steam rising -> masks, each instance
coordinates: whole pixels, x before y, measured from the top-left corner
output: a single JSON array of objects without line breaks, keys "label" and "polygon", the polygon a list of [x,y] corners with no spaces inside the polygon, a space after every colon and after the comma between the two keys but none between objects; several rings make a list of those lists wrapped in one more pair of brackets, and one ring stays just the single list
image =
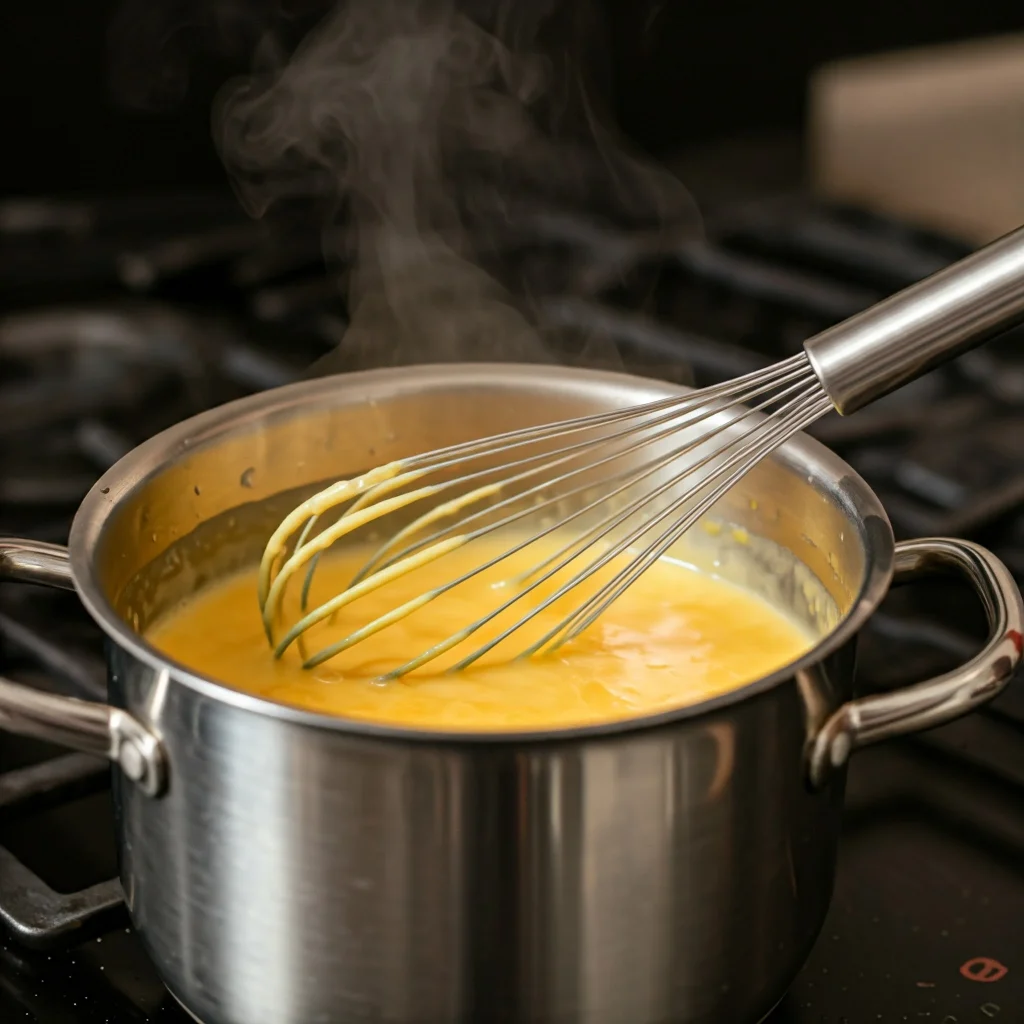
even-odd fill
[{"label": "steam rising", "polygon": [[694,220],[689,197],[670,177],[629,158],[598,123],[572,46],[547,43],[544,34],[567,37],[582,49],[592,38],[589,26],[554,2],[511,3],[469,14],[451,0],[349,0],[337,5],[286,59],[267,38],[258,50],[253,74],[224,88],[214,111],[214,132],[224,163],[246,208],[257,217],[282,198],[311,194],[330,200],[330,227],[325,233],[326,254],[353,268],[347,281],[351,322],[342,347],[362,362],[381,364],[463,359],[543,360],[546,349],[527,318],[528,309],[489,272],[538,210],[587,205],[592,215],[665,225]]}]

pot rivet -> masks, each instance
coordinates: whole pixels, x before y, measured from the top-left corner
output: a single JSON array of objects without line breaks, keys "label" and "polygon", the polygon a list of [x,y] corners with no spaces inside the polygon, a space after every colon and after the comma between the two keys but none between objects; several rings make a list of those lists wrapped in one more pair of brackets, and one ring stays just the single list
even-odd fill
[{"label": "pot rivet", "polygon": [[851,741],[848,733],[842,732],[837,735],[832,742],[830,752],[830,760],[833,767],[838,767],[844,764],[847,760],[851,751]]},{"label": "pot rivet", "polygon": [[128,741],[122,746],[119,759],[119,763],[123,772],[134,782],[140,781],[145,773],[145,760],[138,746],[134,742]]}]

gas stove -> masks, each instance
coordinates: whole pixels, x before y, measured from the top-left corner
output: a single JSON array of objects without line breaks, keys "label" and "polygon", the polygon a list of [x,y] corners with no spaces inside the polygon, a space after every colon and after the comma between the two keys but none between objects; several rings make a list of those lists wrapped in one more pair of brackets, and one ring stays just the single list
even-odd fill
[{"label": "gas stove", "polygon": [[[314,213],[295,209],[258,223],[246,220],[230,197],[212,195],[98,202],[25,201],[0,204],[0,532],[64,542],[74,509],[99,474],[145,437],[208,406],[296,379],[329,351],[338,370],[394,358],[388,353],[345,349],[347,314],[337,272],[325,273]],[[834,902],[817,947],[770,1024],[864,1024],[871,1021],[929,1021],[935,1024],[1024,1020],[1024,975],[1020,923],[1024,918],[1024,689],[1018,683],[986,709],[929,734],[862,752],[853,760]],[[710,384],[794,353],[806,337],[966,254],[967,246],[865,212],[829,206],[798,194],[724,205],[709,215],[703,237],[657,237],[550,209],[524,216],[500,253],[505,284],[525,296],[549,352],[562,362],[619,368],[685,383]],[[89,758],[3,735],[0,750],[0,1017],[3,1022],[184,1022],[127,922],[116,872],[107,766]],[[973,537],[990,546],[1024,579],[1024,350],[1019,332],[978,350],[855,416],[826,418],[813,431],[873,484],[901,537],[944,533]],[[860,687],[882,689],[928,677],[964,661],[979,645],[984,618],[952,583],[892,593],[865,633],[860,652]],[[101,638],[71,595],[7,585],[0,589],[0,673],[57,692],[101,700],[105,692]]]}]

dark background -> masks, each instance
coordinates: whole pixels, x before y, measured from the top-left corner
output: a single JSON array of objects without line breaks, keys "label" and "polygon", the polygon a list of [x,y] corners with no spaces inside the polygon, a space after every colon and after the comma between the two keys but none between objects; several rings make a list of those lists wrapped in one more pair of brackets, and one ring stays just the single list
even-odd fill
[{"label": "dark background", "polygon": [[[119,0],[3,0],[0,16],[0,85],[4,114],[0,193],[107,193],[157,186],[194,187],[222,182],[223,175],[209,136],[210,99],[226,77],[247,67],[246,23],[266,16],[270,0],[226,0],[213,40],[200,10],[203,0],[147,0],[155,7],[168,2],[182,7],[185,24],[168,39],[145,39],[121,61],[122,89],[130,93],[131,59],[152,73],[169,75],[165,92],[185,96],[176,106],[156,112],[125,109],[111,97],[108,36]],[[752,131],[797,129],[801,125],[808,72],[830,58],[917,44],[1024,29],[1024,7],[1019,0],[986,0],[942,6],[933,0],[762,0],[740,4],[711,0],[602,0],[610,29],[610,80],[621,126],[642,145],[661,154]],[[238,27],[236,53],[226,55],[222,42]],[[161,71],[156,52],[171,53],[170,71]],[[182,54],[189,55],[188,79],[184,78]]]}]

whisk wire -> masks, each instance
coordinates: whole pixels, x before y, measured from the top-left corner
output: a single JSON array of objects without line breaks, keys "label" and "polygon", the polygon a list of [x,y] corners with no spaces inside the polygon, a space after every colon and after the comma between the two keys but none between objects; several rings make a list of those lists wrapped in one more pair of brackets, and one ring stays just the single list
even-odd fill
[{"label": "whisk wire", "polygon": [[[645,424],[646,429],[669,423],[667,429],[651,437],[642,438],[626,448],[596,461],[591,461],[554,482],[562,483],[571,475],[588,473],[671,433],[687,428],[718,414],[721,396],[709,397],[705,391],[698,400],[676,400],[667,413]],[[481,490],[436,507],[398,532],[370,558],[353,580],[354,584],[394,546],[401,540],[414,534],[430,523],[464,507],[471,496],[473,503],[493,495],[493,490],[485,493]],[[596,442],[583,442],[534,457],[548,459],[568,452],[566,456],[537,469],[550,469],[569,461],[576,455],[590,451],[597,445],[603,445],[636,434],[636,427],[628,427]],[[550,488],[552,481],[543,481],[529,490],[515,494],[462,520],[460,530],[471,521],[490,515],[498,509],[518,502]],[[796,371],[791,371],[750,391],[750,397],[755,397],[780,384],[798,378]],[[453,529],[447,527],[402,550],[393,560],[415,549],[426,545]],[[500,481],[500,491],[534,473],[532,472]],[[564,500],[567,495],[559,495],[545,503],[544,508]],[[509,524],[511,520],[504,520],[491,526],[488,532]],[[505,469],[533,460],[522,460],[518,463],[506,464]],[[462,477],[462,483],[474,477]],[[527,510],[523,514],[529,514],[534,510]]]},{"label": "whisk wire", "polygon": [[[644,477],[675,460],[755,412],[755,408],[741,410],[737,417],[692,441],[683,444],[661,458],[653,460],[610,494],[606,494],[538,533],[529,536],[515,546],[430,593],[430,601],[451,590],[597,507],[606,503]],[[433,660],[466,639],[572,562],[576,555],[558,561],[558,565],[492,611],[428,650],[415,660],[384,676],[385,679],[404,674]],[[367,624],[355,633],[336,642],[304,662],[305,667],[314,667],[423,607],[425,601],[415,600],[406,603]],[[387,581],[384,568],[371,578],[375,584],[368,586],[366,581],[342,593],[296,624],[276,650],[283,651],[290,642],[307,629],[351,601]],[[603,520],[584,535],[590,544],[601,539],[639,510],[678,483],[677,479],[671,478],[654,491],[641,496],[611,518]],[[489,526],[470,534],[453,539],[451,547],[446,547],[429,556],[402,566],[402,570],[423,564],[490,531],[494,526]],[[455,668],[462,668],[486,653],[501,640],[502,636],[458,664]],[[690,471],[700,468],[716,457],[714,452],[690,467]],[[803,385],[797,380],[781,392],[787,395]],[[537,607],[536,612],[544,610],[552,601],[548,601]],[[585,571],[575,582],[590,574]],[[534,575],[536,567],[525,575]]]},{"label": "whisk wire", "polygon": [[[649,530],[685,505],[693,497],[691,492],[678,499],[653,518],[643,523],[626,537],[613,545],[532,609],[527,616],[519,620],[451,667],[450,671],[461,671],[489,652],[522,627],[530,619],[541,613],[625,551]],[[581,552],[558,559],[555,565],[524,589],[458,633],[382,677],[392,680],[417,669],[463,641],[575,561]],[[616,514],[595,525],[586,535],[586,547],[591,546],[608,535],[648,504],[677,485],[679,478],[670,478],[660,486],[640,497]],[[707,465],[721,453],[714,453],[687,467],[688,473]],[[524,654],[532,654],[540,650],[551,637],[546,635],[539,643],[532,645]],[[750,415],[755,410],[745,410],[727,426],[734,427],[737,421]],[[679,455],[693,449],[694,444],[680,446]],[[704,443],[711,435],[705,434],[698,443]],[[576,545],[572,541],[559,554]],[[607,497],[594,504],[603,504]]]},{"label": "whisk wire", "polygon": [[745,460],[769,452],[822,414],[821,397],[808,396],[794,408],[787,418],[743,451],[736,453],[729,463],[737,468],[716,486],[675,524],[665,531],[661,539],[639,557],[559,626],[566,630],[561,639],[546,649],[552,651],[575,638],[586,629],[648,569],[666,553],[747,471]]},{"label": "whisk wire", "polygon": [[[693,496],[691,491],[671,503],[652,518],[643,522],[627,535],[600,554],[589,564],[542,601],[526,618],[531,618],[545,610],[626,551],[654,527],[681,509]],[[588,547],[603,538],[625,522],[637,511],[679,483],[677,479],[670,479],[617,516],[598,524],[598,532],[590,537]],[[515,623],[453,666],[453,672],[466,668],[505,640],[525,624],[525,619]],[[562,644],[548,645],[579,613],[578,609],[525,650],[520,657],[526,657],[546,649],[550,651]],[[531,590],[567,567],[578,556],[574,555],[561,561],[526,590],[509,601],[500,611],[504,610]],[[717,499],[717,494],[709,500],[701,503],[702,511],[696,515],[689,515],[682,521],[686,524],[677,532],[679,537]],[[596,594],[585,607],[605,593],[628,570],[628,566]],[[395,670],[398,675],[405,674],[425,662],[418,659]],[[705,465],[715,456],[709,456],[688,468],[692,471]],[[498,613],[492,613],[482,624]],[[654,558],[647,565],[653,564]]]},{"label": "whisk wire", "polygon": [[[519,655],[553,651],[581,634],[687,531],[761,458],[832,407],[805,355],[799,355],[769,368],[693,394],[457,444],[393,462],[354,479],[330,485],[291,513],[274,533],[261,561],[259,595],[265,631],[277,657],[298,641],[304,667],[313,668],[401,620],[465,582],[604,506],[611,511],[510,581],[516,591],[490,611],[381,677],[397,679],[454,649],[565,569],[572,575],[508,626],[456,662],[449,671],[467,668],[615,560],[629,554],[627,563]],[[543,517],[538,528],[480,564],[406,601],[311,655],[304,649],[309,630],[359,598],[474,541],[534,516]],[[434,505],[381,544],[342,591],[309,611],[311,584],[321,557],[342,538],[383,517],[457,487],[463,492]],[[288,582],[304,566],[299,619],[275,642],[274,631]],[[682,434],[681,444],[615,472],[614,463]],[[629,499],[629,492],[663,470],[668,476]],[[343,508],[331,525],[315,533],[324,512]],[[583,499],[581,505],[553,518],[550,511]],[[528,447],[554,440],[557,447],[531,453]],[[666,507],[648,513],[652,504],[668,496]],[[498,458],[494,463],[474,468],[473,461]],[[456,473],[428,484],[428,475]],[[290,554],[284,553],[291,537],[298,535]],[[629,525],[637,514],[645,515],[639,525]],[[681,496],[668,495],[683,484]],[[622,527],[626,536],[611,538]]]},{"label": "whisk wire", "polygon": [[[688,442],[670,451],[667,455],[647,463],[640,467],[631,483],[635,483],[668,465],[727,430],[732,430],[745,418],[760,411],[771,402],[783,397],[802,386],[802,382],[798,382],[779,393],[751,407],[744,409],[732,420],[721,423],[718,427],[708,431],[695,441]],[[565,547],[574,546],[584,540],[591,541],[598,539],[597,532],[603,523],[598,523],[585,533],[569,542]],[[679,482],[674,479],[661,489],[642,500],[640,505],[632,507],[634,511]],[[536,566],[521,576],[528,577],[543,568],[547,563],[559,557],[560,551],[554,553]],[[709,457],[687,467],[688,473],[704,467],[713,457]],[[616,497],[624,487],[606,496],[601,503]],[[649,439],[642,439],[636,447],[643,447]]]},{"label": "whisk wire", "polygon": [[[320,513],[311,514],[303,527],[292,555],[279,570],[277,580],[266,586],[272,568],[261,564],[260,595],[265,630],[269,641],[274,644],[272,622],[279,609],[280,597],[290,576],[303,565],[307,565],[299,602],[304,630],[327,616],[307,617],[312,582],[323,552],[343,536],[392,511],[427,497],[434,497],[457,484],[462,485],[494,473],[540,462],[539,466],[480,488],[435,507],[396,534],[372,556],[351,582],[350,587],[359,584],[387,551],[431,522],[494,496],[513,484],[562,464],[598,445],[605,445],[635,432],[635,428],[628,427],[596,442],[583,441],[549,452],[543,452],[436,484],[413,493],[405,500],[390,504],[379,501],[383,496],[424,477],[428,472],[451,468],[492,449],[496,439],[459,445],[427,455],[389,464],[388,473],[362,491],[334,525],[311,541],[310,536]],[[668,409],[667,413],[648,423],[648,427],[674,421],[678,430],[710,416],[710,411],[685,419],[688,414],[699,413],[741,383],[735,381],[692,397],[669,399],[637,409],[629,409],[590,418],[591,423],[613,421],[650,414],[652,410]],[[560,434],[553,425],[508,433],[502,436],[519,438],[513,447],[521,447],[541,436],[545,438]],[[762,382],[751,392],[756,395],[773,386],[772,381],[790,379],[799,369],[778,367],[779,373]],[[401,558],[433,543],[432,538],[426,538],[400,552],[384,565],[397,563]],[[493,514],[493,505],[470,518]],[[451,531],[450,526],[434,535],[438,540]],[[375,508],[375,513],[357,517],[365,508]],[[523,500],[520,493],[500,505]],[[578,472],[586,472],[594,467],[584,466]],[[310,551],[303,551],[309,543],[315,544]],[[448,552],[438,548],[437,557]],[[533,490],[539,491],[548,485],[542,484]],[[495,524],[486,531],[491,533],[499,524]],[[612,456],[617,459],[626,453],[621,452]],[[586,427],[573,427],[573,433]],[[530,509],[515,518],[523,518]]]},{"label": "whisk wire", "polygon": [[446,468],[455,463],[446,461],[458,455],[460,461],[493,450],[507,451],[519,445],[552,435],[564,435],[645,415],[668,407],[708,401],[741,393],[748,387],[782,381],[794,375],[804,375],[809,368],[805,354],[801,353],[780,361],[767,369],[756,370],[731,380],[685,396],[671,396],[650,403],[582,417],[512,430],[485,438],[462,442],[400,460],[406,468]]}]

